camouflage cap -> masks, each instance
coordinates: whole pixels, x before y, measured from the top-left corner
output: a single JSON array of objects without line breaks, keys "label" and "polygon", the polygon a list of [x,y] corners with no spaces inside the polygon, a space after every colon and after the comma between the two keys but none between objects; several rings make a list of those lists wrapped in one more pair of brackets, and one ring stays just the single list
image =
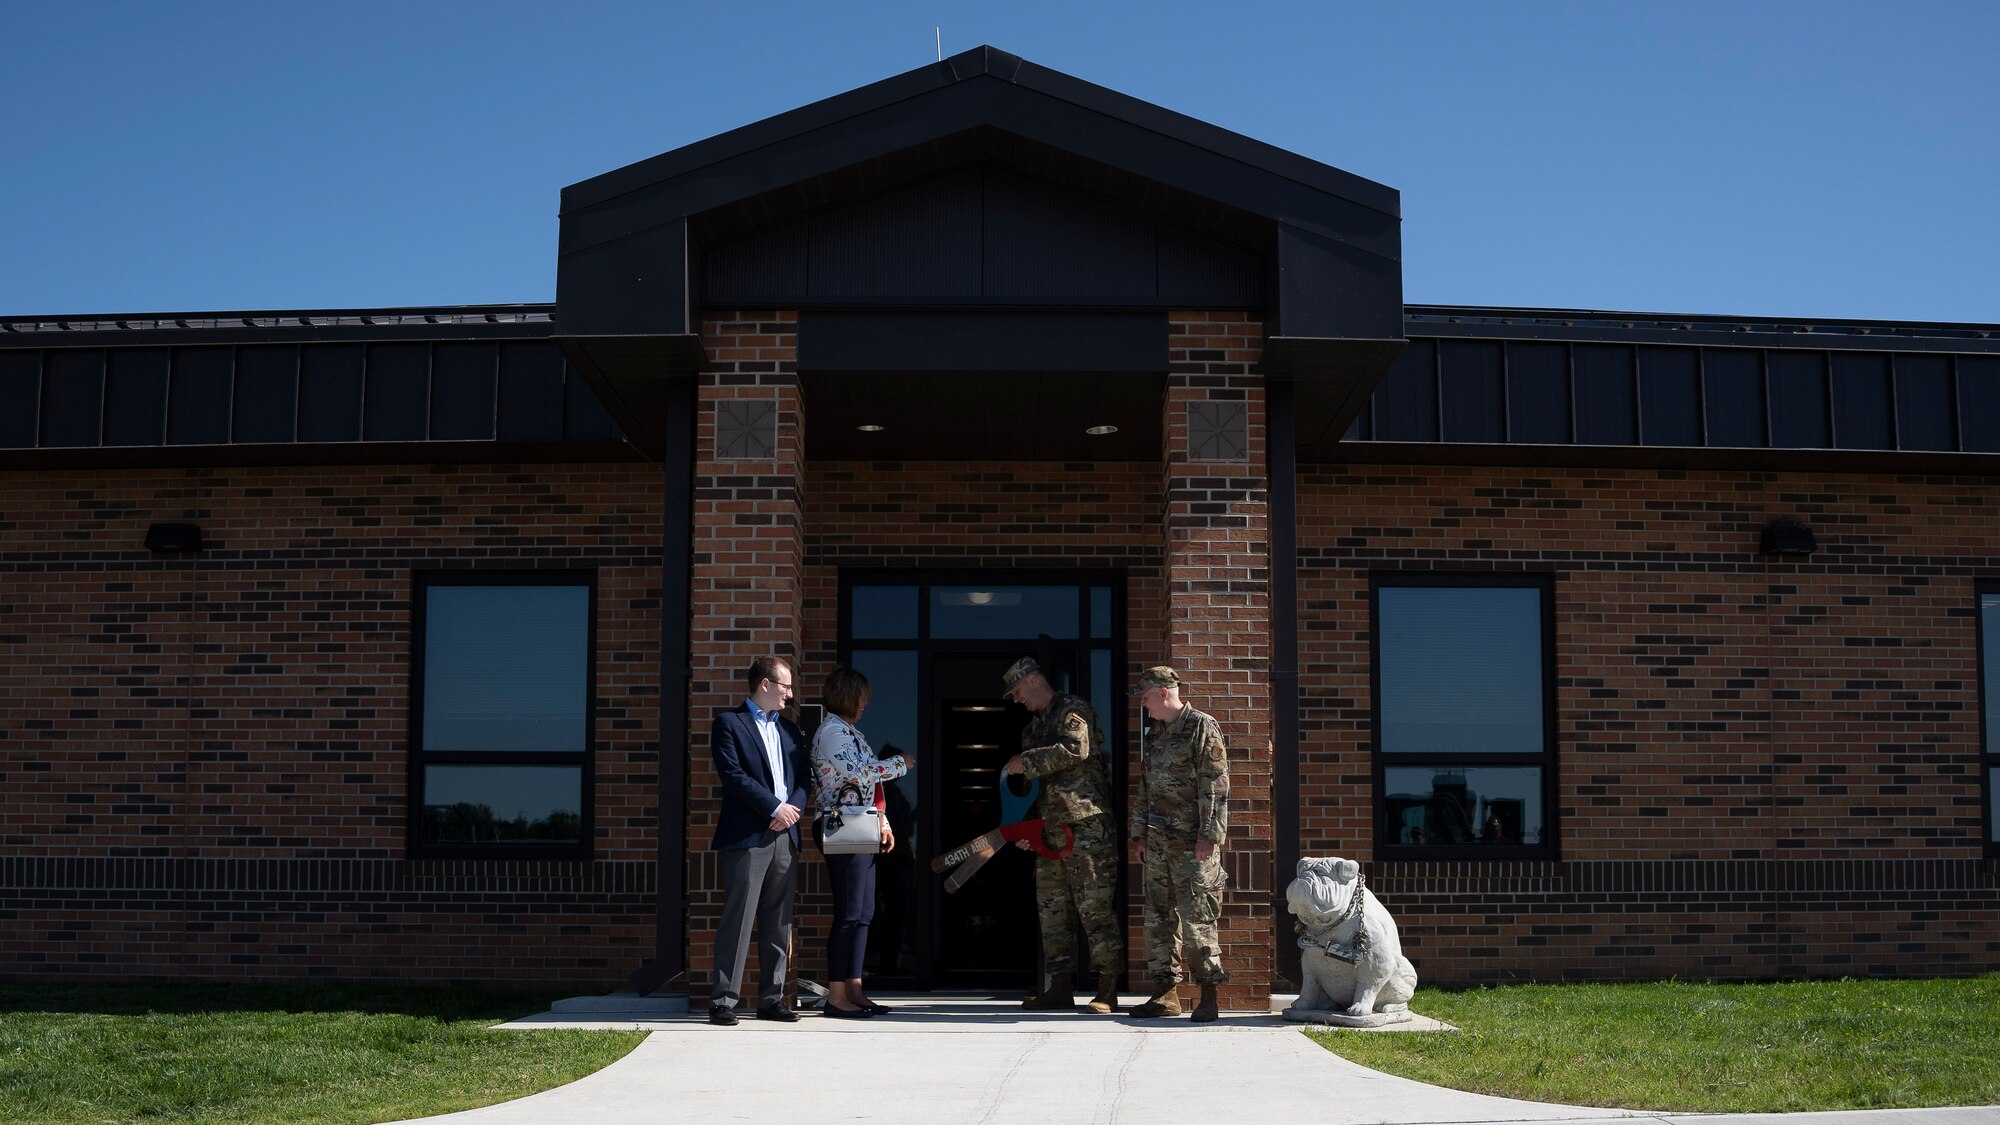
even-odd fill
[{"label": "camouflage cap", "polygon": [[1039,663],[1032,657],[1023,657],[1010,666],[1003,675],[1003,681],[1006,689],[1003,693],[1003,698],[1009,698],[1020,681],[1030,675],[1040,675],[1047,678]]},{"label": "camouflage cap", "polygon": [[1152,688],[1178,688],[1181,682],[1175,670],[1169,666],[1162,665],[1151,667],[1142,672],[1135,687],[1129,693],[1135,697]]}]

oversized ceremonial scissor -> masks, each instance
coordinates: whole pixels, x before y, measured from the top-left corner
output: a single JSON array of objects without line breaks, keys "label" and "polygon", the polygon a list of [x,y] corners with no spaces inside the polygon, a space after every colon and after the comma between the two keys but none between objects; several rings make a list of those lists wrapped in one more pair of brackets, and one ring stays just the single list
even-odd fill
[{"label": "oversized ceremonial scissor", "polygon": [[[972,878],[1002,847],[1011,842],[1026,841],[1036,853],[1050,859],[1060,860],[1069,856],[1074,844],[1074,832],[1068,824],[1061,827],[1066,839],[1061,849],[1052,849],[1042,841],[1044,820],[1037,818],[1007,823],[935,858],[931,864],[933,872],[942,872],[954,867],[959,868],[946,878],[944,886],[947,893],[954,892]],[[1000,783],[1003,800],[1011,795],[1003,772]]]}]

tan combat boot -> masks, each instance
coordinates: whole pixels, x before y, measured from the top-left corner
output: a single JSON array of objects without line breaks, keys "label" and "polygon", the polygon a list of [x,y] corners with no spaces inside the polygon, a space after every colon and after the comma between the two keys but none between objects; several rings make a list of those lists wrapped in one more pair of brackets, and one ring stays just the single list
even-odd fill
[{"label": "tan combat boot", "polygon": [[1075,1005],[1071,972],[1051,974],[1049,989],[1043,992],[1030,995],[1022,1001],[1022,1009],[1039,1011],[1074,1010]]},{"label": "tan combat boot", "polygon": [[1164,978],[1155,978],[1155,991],[1146,1001],[1134,1007],[1129,1014],[1136,1018],[1153,1018],[1179,1016],[1183,1011],[1177,995],[1177,982]]},{"label": "tan combat boot", "polygon": [[1190,1017],[1191,1022],[1199,1023],[1212,1022],[1219,1018],[1219,1006],[1216,992],[1217,986],[1213,984],[1201,984],[1199,1002]]},{"label": "tan combat boot", "polygon": [[1087,1005],[1089,1011],[1096,1014],[1115,1014],[1118,1010],[1118,999],[1115,976],[1108,972],[1101,972],[1100,977],[1100,986],[1097,994]]}]

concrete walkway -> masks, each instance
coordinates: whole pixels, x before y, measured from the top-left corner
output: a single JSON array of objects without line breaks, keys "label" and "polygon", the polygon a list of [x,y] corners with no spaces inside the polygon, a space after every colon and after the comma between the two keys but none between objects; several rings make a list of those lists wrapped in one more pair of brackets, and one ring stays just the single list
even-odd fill
[{"label": "concrete walkway", "polygon": [[512,1102],[426,1120],[474,1123],[768,1122],[773,1121],[1067,1125],[1071,1123],[1321,1123],[1339,1125],[1535,1122],[1703,1125],[1768,1122],[1790,1125],[2000,1125],[2000,1107],[1756,1115],[1684,1115],[1570,1107],[1452,1091],[1378,1073],[1328,1052],[1276,1017],[1229,1015],[1211,1025],[1030,1012],[990,998],[929,996],[878,998],[899,1012],[869,1021],[831,1021],[812,1013],[790,1026],[747,1019],[734,1028],[710,1027],[701,1014],[648,1018],[548,1013],[503,1026],[510,1028],[579,1027],[642,1029],[653,1033],[628,1056],[575,1083]]}]

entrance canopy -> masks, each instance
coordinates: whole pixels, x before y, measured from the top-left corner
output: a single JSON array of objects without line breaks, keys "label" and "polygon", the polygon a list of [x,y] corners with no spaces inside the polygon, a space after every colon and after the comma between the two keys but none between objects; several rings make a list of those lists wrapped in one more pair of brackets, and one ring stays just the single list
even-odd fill
[{"label": "entrance canopy", "polygon": [[[1352,417],[1403,343],[1399,194],[1383,185],[984,47],[581,182],[563,191],[556,319],[562,345],[640,447],[657,452],[664,378],[701,366],[698,309],[801,309],[800,369],[811,395],[816,372],[890,371],[982,376],[992,389],[1018,374],[1129,375],[1164,372],[1160,344],[1138,347],[1132,316],[1144,313],[1164,327],[1167,309],[1247,309],[1263,326],[1266,371],[1297,381],[1300,433],[1319,433]],[[980,340],[1031,342],[1026,350],[967,346]],[[927,324],[909,325],[912,310],[924,310]]]}]

